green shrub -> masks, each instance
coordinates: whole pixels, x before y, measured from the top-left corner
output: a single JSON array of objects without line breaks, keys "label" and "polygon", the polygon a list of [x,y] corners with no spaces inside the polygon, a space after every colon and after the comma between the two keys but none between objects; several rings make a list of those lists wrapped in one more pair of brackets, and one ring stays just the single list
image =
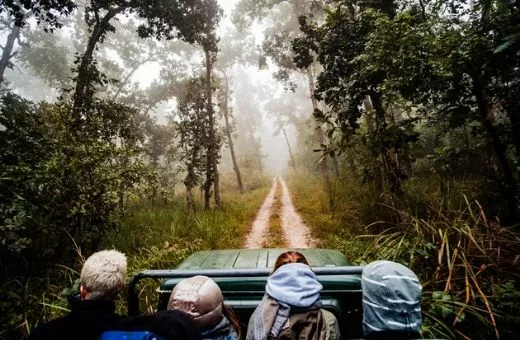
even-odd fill
[{"label": "green shrub", "polygon": [[321,239],[321,246],[335,248],[343,252],[350,262],[360,264],[379,259],[393,260],[407,265],[417,273],[423,284],[423,310],[425,317],[423,333],[426,337],[457,338],[495,338],[502,334],[505,338],[514,335],[520,324],[518,290],[520,279],[518,272],[518,250],[520,246],[520,235],[514,229],[502,226],[497,219],[490,219],[477,201],[468,199],[460,191],[470,191],[474,198],[480,194],[473,181],[453,181],[449,191],[440,192],[438,182],[435,178],[409,180],[404,188],[405,194],[400,200],[375,195],[369,186],[351,177],[336,182],[334,192],[336,205],[333,210],[327,210],[325,205],[328,201],[319,178],[308,176],[293,176],[289,182],[295,203],[316,236]]}]

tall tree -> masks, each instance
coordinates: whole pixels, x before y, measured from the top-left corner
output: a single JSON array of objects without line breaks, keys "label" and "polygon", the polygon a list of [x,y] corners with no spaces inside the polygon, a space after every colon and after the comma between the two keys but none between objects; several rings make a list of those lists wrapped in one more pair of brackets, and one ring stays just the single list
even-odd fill
[{"label": "tall tree", "polygon": [[237,140],[236,146],[237,160],[241,167],[241,170],[245,170],[248,175],[246,183],[251,183],[256,178],[260,179],[263,175],[263,154],[261,148],[261,141],[258,132],[261,128],[262,122],[262,110],[260,104],[267,96],[265,88],[259,88],[254,80],[248,77],[250,70],[241,64],[234,69],[235,75],[233,83],[233,98],[234,106],[233,110],[237,128],[236,138]]},{"label": "tall tree", "polygon": [[[180,120],[178,127],[180,139],[179,143],[184,152],[183,159],[185,166],[186,176],[184,182],[186,189],[186,194],[187,204],[190,210],[195,210],[195,201],[193,195],[193,190],[200,182],[202,176],[206,170],[208,160],[207,153],[209,152],[207,143],[208,139],[209,117],[207,114],[207,94],[205,84],[205,78],[201,77],[195,77],[188,81],[179,99],[178,114]],[[209,193],[206,197],[205,203],[209,201]]]},{"label": "tall tree", "polygon": [[6,68],[11,67],[11,60],[15,54],[13,52],[15,41],[20,39],[21,30],[25,25],[29,17],[35,17],[38,24],[43,23],[45,31],[49,30],[51,31],[62,26],[62,16],[66,16],[70,14],[77,5],[71,0],[43,1],[30,1],[8,0],[0,3],[0,13],[4,12],[8,12],[8,26],[10,30],[5,43],[2,47],[2,55],[0,59],[0,85],[3,81]]},{"label": "tall tree", "polygon": [[[358,120],[362,112],[360,107],[364,100],[369,112],[373,112],[374,122],[373,146],[381,159],[381,168],[387,180],[390,191],[395,194],[401,194],[401,185],[404,175],[399,166],[397,159],[398,144],[402,139],[394,138],[393,133],[399,130],[389,128],[388,115],[385,109],[383,94],[381,90],[383,79],[381,75],[382,71],[375,70],[374,74],[365,74],[356,62],[364,49],[364,44],[372,26],[372,21],[369,15],[373,9],[370,2],[357,9],[348,1],[338,3],[336,10],[328,11],[328,18],[318,30],[303,17],[300,18],[301,30],[306,33],[306,38],[298,38],[294,40],[293,49],[297,52],[295,60],[299,67],[306,70],[317,59],[322,65],[324,69],[318,78],[318,84],[316,96],[324,99],[326,103],[336,115],[338,124],[348,136],[348,131],[355,131],[358,127]],[[375,5],[376,10],[391,12],[383,14],[393,16],[393,5],[386,6],[386,2],[384,6]],[[342,86],[334,88],[330,85],[342,83],[348,78],[351,86]],[[332,44],[340,42],[349,46],[344,48],[338,48]],[[328,118],[322,112],[318,112],[319,118],[327,122]],[[337,100],[339,95],[346,100]],[[352,90],[346,94],[345,88]],[[336,40],[332,42],[325,39]],[[321,39],[327,40],[322,43]]]},{"label": "tall tree", "polygon": [[26,30],[24,34],[24,42],[17,57],[24,69],[32,73],[41,79],[52,88],[59,90],[71,87],[71,78],[72,74],[70,68],[71,57],[74,52],[65,43],[63,37],[55,33],[53,34],[36,29]]},{"label": "tall tree", "polygon": [[229,102],[230,98],[229,79],[227,74],[225,70],[222,73],[223,82],[223,86],[221,90],[221,102],[219,106],[222,114],[224,118],[225,125],[224,129],[227,139],[228,146],[229,148],[234,171],[237,179],[237,184],[239,192],[242,193],[244,192],[244,186],[243,188],[242,178],[235,151],[232,133],[233,129],[230,120],[230,115],[231,115]]},{"label": "tall tree", "polygon": [[116,30],[111,22],[117,15],[134,13],[146,21],[138,27],[137,31],[142,38],[153,36],[159,39],[164,38],[168,39],[179,38],[191,43],[202,41],[206,30],[214,28],[219,19],[219,9],[216,1],[195,1],[187,4],[183,1],[167,1],[163,0],[152,3],[142,0],[133,0],[129,1],[121,0],[114,1],[94,0],[85,9],[85,20],[89,27],[90,35],[84,52],[77,62],[77,69],[76,86],[74,92],[72,113],[74,125],[79,126],[89,117],[88,108],[95,91],[95,85],[94,80],[101,79],[94,58],[94,53],[98,43],[103,41],[107,33]]},{"label": "tall tree", "polygon": [[220,209],[222,206],[220,192],[218,166],[218,162],[220,147],[220,142],[216,130],[216,126],[215,113],[213,103],[214,86],[212,77],[213,67],[216,60],[217,50],[217,39],[213,32],[207,30],[206,37],[201,43],[205,57],[205,77],[206,99],[206,111],[208,122],[207,150],[206,171],[206,180],[204,184],[205,198],[205,208],[209,210],[210,206],[211,188],[213,185],[214,191],[214,197],[216,206]]},{"label": "tall tree", "polygon": [[277,116],[276,125],[277,126],[273,135],[279,135],[280,131],[283,133],[287,145],[288,151],[290,156],[291,166],[295,171],[296,167],[296,164],[292,150],[285,128],[288,123],[287,121],[284,121],[278,117]]},{"label": "tall tree", "polygon": [[[291,47],[292,40],[301,34],[298,27],[297,18],[301,15],[320,15],[324,5],[322,1],[305,1],[301,0],[287,1],[283,0],[263,2],[259,3],[251,0],[243,0],[238,3],[234,18],[239,27],[249,26],[254,19],[262,19],[269,15],[277,17],[271,21],[277,23],[264,31],[266,36],[262,45],[262,57],[259,64],[264,66],[267,58],[273,61],[277,68],[274,77],[283,83],[287,90],[294,90],[296,85],[294,78],[295,74],[302,76],[306,79],[311,101],[311,113],[319,109],[318,101],[314,95],[314,65],[309,65],[305,70],[299,70],[293,62],[293,53]],[[327,192],[331,193],[331,183],[329,167],[327,162],[328,154],[324,154],[319,161],[324,182]],[[315,135],[315,140],[321,150],[325,144],[325,138],[320,122],[316,120]]]},{"label": "tall tree", "polygon": [[220,93],[221,95],[219,107],[224,119],[225,126],[224,129],[231,157],[234,172],[236,176],[238,191],[243,194],[244,188],[242,178],[235,150],[235,146],[233,141],[232,128],[230,122],[232,118],[232,109],[230,104],[231,98],[230,80],[228,74],[232,68],[239,60],[247,61],[251,59],[252,48],[250,36],[241,32],[234,32],[224,36],[219,42],[219,57],[216,62],[215,68],[219,72],[223,82]]},{"label": "tall tree", "polygon": [[[302,18],[300,22],[306,38],[296,40],[293,46],[297,54],[296,62],[304,68],[315,59],[324,67],[318,79],[317,93],[331,108],[324,116],[325,120],[331,118],[347,137],[358,132],[361,103],[368,98],[374,119],[376,136],[374,144],[380,151],[386,175],[392,191],[397,192],[404,177],[398,158],[418,136],[413,130],[414,120],[425,119],[435,123],[444,118],[455,128],[478,124],[479,128],[473,130],[485,137],[492,153],[487,162],[494,164],[492,174],[501,189],[511,214],[518,210],[519,175],[515,165],[519,159],[516,143],[517,130],[510,128],[517,125],[517,102],[512,93],[518,89],[518,54],[515,48],[500,50],[518,30],[519,6],[490,0],[481,0],[468,7],[460,1],[437,1],[426,4],[407,3],[400,8],[367,2],[364,6],[352,6],[351,1],[339,1],[323,23]],[[405,115],[397,116],[392,108],[395,103]],[[497,118],[502,115],[508,120],[505,125]]]}]

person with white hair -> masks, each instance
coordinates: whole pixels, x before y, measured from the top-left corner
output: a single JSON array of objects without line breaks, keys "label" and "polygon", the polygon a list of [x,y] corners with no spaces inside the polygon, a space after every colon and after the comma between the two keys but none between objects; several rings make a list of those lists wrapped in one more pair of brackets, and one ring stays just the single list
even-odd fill
[{"label": "person with white hair", "polygon": [[122,319],[115,311],[115,300],[120,291],[125,287],[127,266],[127,260],[124,254],[115,250],[104,250],[92,254],[85,262],[81,271],[80,280],[80,298],[75,301],[71,301],[72,306],[70,314],[42,325],[34,330],[28,339],[95,339],[103,332],[114,327]]}]

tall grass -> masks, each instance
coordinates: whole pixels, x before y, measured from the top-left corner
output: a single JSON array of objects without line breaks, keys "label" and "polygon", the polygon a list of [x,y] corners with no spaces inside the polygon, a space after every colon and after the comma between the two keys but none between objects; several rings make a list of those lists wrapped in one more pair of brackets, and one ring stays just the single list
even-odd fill
[{"label": "tall grass", "polygon": [[390,259],[407,265],[419,275],[423,284],[424,336],[429,337],[456,338],[514,338],[520,325],[520,302],[518,290],[520,286],[520,234],[512,229],[502,226],[496,218],[489,218],[478,201],[469,198],[462,193],[466,190],[475,197],[478,191],[471,182],[452,183],[451,189],[441,192],[434,180],[412,181],[405,186],[405,195],[398,200],[389,198],[374,192],[368,185],[362,185],[352,177],[336,182],[333,190],[335,207],[326,206],[327,200],[319,178],[293,176],[289,184],[295,197],[295,204],[321,241],[321,246],[341,249],[352,263],[364,263],[379,259]]},{"label": "tall grass", "polygon": [[[261,185],[257,183],[256,188],[241,195],[234,191],[222,192],[224,208],[208,210],[199,209],[193,212],[187,209],[183,197],[173,197],[168,201],[135,201],[128,207],[128,211],[117,230],[107,235],[100,248],[115,248],[125,253],[128,258],[128,275],[129,279],[136,273],[145,269],[173,269],[194,251],[203,250],[241,247],[249,227],[269,189],[270,181],[263,181]],[[0,286],[1,308],[10,317],[0,329],[0,338],[19,338],[28,335],[32,328],[43,322],[56,318],[68,312],[67,296],[79,290],[78,281],[79,273],[84,257],[80,249],[76,249],[77,259],[75,268],[68,268],[58,265],[54,266],[44,278],[28,277],[12,280]],[[159,283],[152,281],[145,281],[139,288],[142,298],[142,304],[149,312],[155,308],[157,295],[154,290]],[[118,312],[126,314],[126,300],[124,294],[117,301]]]},{"label": "tall grass", "polygon": [[[177,197],[171,202],[160,203],[147,201],[142,201],[132,206],[132,213],[124,220],[120,229],[108,237],[104,248],[113,247],[127,254],[129,261],[129,278],[144,269],[173,269],[188,256],[197,251],[202,250],[236,248],[241,248],[250,226],[267,193],[269,186],[263,186],[240,195],[233,191],[223,192],[223,199],[225,203],[223,209],[202,210],[200,201],[198,210],[189,211],[182,197]],[[142,310],[152,312],[157,305],[157,295],[155,291],[159,284],[156,280],[144,280],[138,287]],[[126,300],[122,296],[117,303],[118,311],[122,314],[126,314],[127,310]]]},{"label": "tall grass", "polygon": [[401,218],[399,225],[389,229],[378,235],[365,235],[372,239],[372,246],[366,250],[366,258],[380,257],[404,263],[421,274],[426,305],[425,311],[427,318],[425,331],[428,336],[441,336],[451,338],[470,337],[480,334],[487,338],[500,337],[501,331],[508,332],[498,324],[504,325],[501,311],[497,307],[500,303],[499,297],[495,292],[497,285],[508,282],[518,281],[517,263],[520,247],[520,239],[518,234],[501,226],[495,221],[488,219],[478,202],[471,203],[466,200],[466,208],[451,214],[434,211],[428,220],[420,219],[405,211],[398,211]]},{"label": "tall grass", "polygon": [[234,248],[240,248],[252,222],[269,188],[265,186],[240,195],[229,192],[223,193],[224,208],[220,209],[188,211],[182,197],[177,197],[171,202],[159,202],[141,201],[131,207],[131,214],[123,220],[120,229],[109,235],[103,248],[113,247],[128,254],[131,274],[144,269],[158,269],[173,268],[193,252],[200,250]]}]

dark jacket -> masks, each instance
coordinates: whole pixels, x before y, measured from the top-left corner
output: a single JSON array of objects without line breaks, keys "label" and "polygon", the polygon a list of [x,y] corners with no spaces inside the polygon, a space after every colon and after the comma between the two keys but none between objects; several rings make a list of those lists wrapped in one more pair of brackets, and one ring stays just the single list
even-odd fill
[{"label": "dark jacket", "polygon": [[44,324],[35,329],[30,335],[28,339],[32,340],[43,339],[95,339],[104,331],[114,328],[122,319],[119,315],[115,313],[115,303],[111,301],[93,300],[85,300],[81,301],[72,302],[71,311],[68,315]]},{"label": "dark jacket", "polygon": [[201,333],[203,339],[222,340],[238,340],[238,336],[236,332],[232,326],[229,320],[224,316],[223,316],[221,321],[214,327],[212,329],[204,330]]},{"label": "dark jacket", "polygon": [[132,317],[123,318],[114,328],[115,330],[134,331],[148,331],[165,339],[177,339],[196,340],[201,339],[201,334],[191,317],[187,314],[181,311],[162,311],[151,314],[148,314]]}]

